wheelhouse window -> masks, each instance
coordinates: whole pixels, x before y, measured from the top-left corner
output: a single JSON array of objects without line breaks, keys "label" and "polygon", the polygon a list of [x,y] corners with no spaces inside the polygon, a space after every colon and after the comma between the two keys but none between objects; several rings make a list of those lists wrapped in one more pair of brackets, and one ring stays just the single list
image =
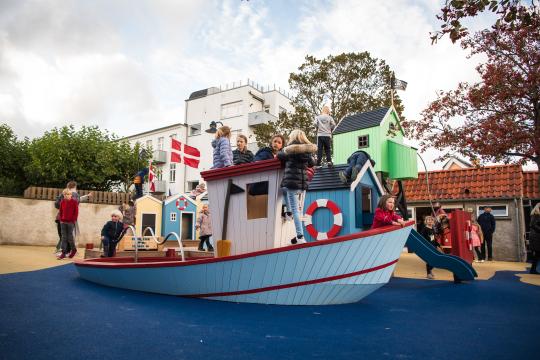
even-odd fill
[{"label": "wheelhouse window", "polygon": [[369,135],[363,135],[358,137],[358,148],[365,148],[369,147]]},{"label": "wheelhouse window", "polygon": [[249,220],[263,218],[268,218],[268,197],[269,181],[262,181],[264,182],[249,183],[246,187],[247,209],[247,219]]},{"label": "wheelhouse window", "polygon": [[170,221],[172,222],[176,222],[177,218],[176,216],[178,215],[174,212],[171,212],[170,215]]}]

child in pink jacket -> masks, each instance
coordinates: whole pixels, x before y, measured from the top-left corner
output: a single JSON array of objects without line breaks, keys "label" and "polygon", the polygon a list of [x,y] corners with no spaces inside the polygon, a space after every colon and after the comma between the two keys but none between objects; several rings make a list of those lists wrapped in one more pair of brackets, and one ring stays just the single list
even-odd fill
[{"label": "child in pink jacket", "polygon": [[473,246],[477,256],[477,259],[473,261],[476,262],[484,262],[485,260],[482,255],[481,250],[481,246],[483,242],[483,234],[480,226],[476,220],[472,220],[471,225],[471,234],[472,246]]}]

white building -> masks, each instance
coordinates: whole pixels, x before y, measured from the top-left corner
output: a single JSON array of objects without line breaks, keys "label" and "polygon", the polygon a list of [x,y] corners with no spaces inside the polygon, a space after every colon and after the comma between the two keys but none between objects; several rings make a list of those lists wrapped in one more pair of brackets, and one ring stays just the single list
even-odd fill
[{"label": "white building", "polygon": [[[248,138],[248,147],[255,153],[257,149],[253,126],[277,119],[281,111],[292,111],[293,108],[285,92],[279,89],[259,86],[248,79],[247,83],[238,82],[228,86],[218,88],[214,87],[193,92],[185,102],[185,123],[172,125],[138,134],[132,135],[125,138],[133,145],[137,142],[153,150],[153,162],[157,167],[159,181],[156,185],[156,193],[174,194],[190,191],[201,181],[200,172],[211,168],[213,160],[213,151],[211,143],[216,134],[206,132],[212,122],[217,123],[218,128],[222,124],[232,127],[231,144],[234,150],[236,146],[236,135],[243,134]],[[170,140],[171,136],[201,151],[200,165],[197,169],[180,164],[170,164]]]}]

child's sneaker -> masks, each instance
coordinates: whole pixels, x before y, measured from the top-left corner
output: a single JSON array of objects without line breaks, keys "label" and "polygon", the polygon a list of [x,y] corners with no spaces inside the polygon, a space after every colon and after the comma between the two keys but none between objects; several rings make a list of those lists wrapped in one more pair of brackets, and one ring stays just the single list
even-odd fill
[{"label": "child's sneaker", "polygon": [[76,248],[70,252],[69,257],[69,258],[73,258],[77,252],[77,249]]},{"label": "child's sneaker", "polygon": [[208,252],[212,252],[215,250],[213,249],[215,248],[211,247],[207,249]]},{"label": "child's sneaker", "polygon": [[61,260],[65,258],[66,256],[66,255],[63,251],[57,258],[57,260]]},{"label": "child's sneaker", "polygon": [[297,241],[298,244],[302,244],[306,243],[306,241],[304,237],[300,235],[301,236],[298,236],[296,237]]},{"label": "child's sneaker", "polygon": [[285,221],[292,221],[293,219],[292,213],[290,212],[286,212],[285,215]]},{"label": "child's sneaker", "polygon": [[432,273],[428,273],[427,276],[428,279],[434,279],[434,275]]}]

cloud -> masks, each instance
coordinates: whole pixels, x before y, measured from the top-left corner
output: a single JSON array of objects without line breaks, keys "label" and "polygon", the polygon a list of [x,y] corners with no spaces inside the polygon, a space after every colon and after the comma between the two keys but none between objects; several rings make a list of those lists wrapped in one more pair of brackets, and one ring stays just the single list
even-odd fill
[{"label": "cloud", "polygon": [[[41,135],[38,131],[66,124],[96,124],[124,136],[183,121],[184,101],[192,91],[251,79],[261,84],[285,88],[290,73],[296,71],[307,54],[324,57],[345,52],[369,51],[373,56],[385,60],[396,72],[397,77],[409,83],[407,91],[398,93],[405,103],[405,116],[415,119],[434,96],[437,89],[451,89],[460,81],[471,81],[477,78],[474,69],[477,60],[467,60],[462,49],[445,39],[432,46],[428,34],[440,25],[435,18],[441,4],[430,0],[396,0],[389,2],[375,0],[265,1],[212,0],[203,2],[158,0],[137,2],[137,6],[126,0],[111,2],[105,1],[79,2],[47,1],[0,1],[0,121],[6,121],[22,134]],[[490,21],[482,16],[477,23],[484,27]]]}]

